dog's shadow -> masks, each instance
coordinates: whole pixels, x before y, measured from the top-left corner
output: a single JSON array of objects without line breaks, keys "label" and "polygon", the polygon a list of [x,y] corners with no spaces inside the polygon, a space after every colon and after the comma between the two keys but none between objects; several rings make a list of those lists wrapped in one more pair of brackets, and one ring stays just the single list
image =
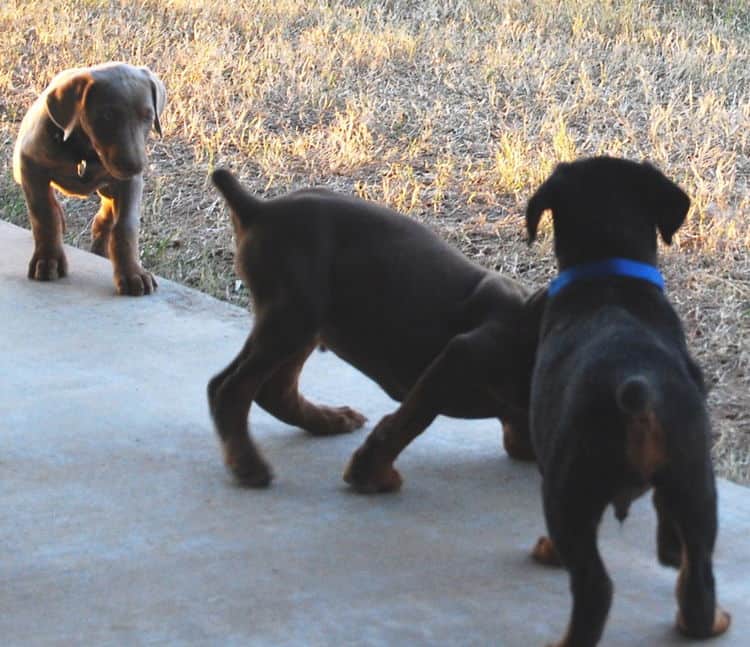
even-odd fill
[{"label": "dog's shadow", "polygon": [[276,478],[270,487],[297,492],[312,499],[336,493],[377,506],[391,506],[391,501],[418,500],[423,507],[437,506],[446,516],[456,512],[467,513],[476,505],[475,514],[481,514],[491,507],[495,512],[505,510],[509,502],[523,510],[531,500],[538,509],[541,529],[541,505],[538,498],[540,478],[535,464],[511,460],[502,448],[501,429],[497,421],[489,421],[492,427],[474,432],[470,429],[444,429],[457,425],[471,425],[471,421],[445,420],[440,429],[428,430],[408,447],[395,464],[405,480],[401,490],[394,493],[371,495],[358,494],[343,482],[342,474],[350,458],[374,426],[371,421],[361,430],[341,436],[313,437],[303,431],[271,419],[263,420],[256,416],[253,432],[264,454],[273,467]]}]

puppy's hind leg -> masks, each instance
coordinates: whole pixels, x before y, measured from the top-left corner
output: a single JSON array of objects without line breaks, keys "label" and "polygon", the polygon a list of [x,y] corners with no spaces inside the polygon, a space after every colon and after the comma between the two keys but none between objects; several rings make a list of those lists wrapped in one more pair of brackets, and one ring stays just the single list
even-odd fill
[{"label": "puppy's hind leg", "polygon": [[564,566],[569,572],[573,606],[567,634],[555,647],[591,647],[597,644],[601,638],[612,599],[612,584],[602,561],[597,544],[597,529],[607,502],[591,500],[590,496],[578,492],[574,494],[570,488],[553,494],[545,479],[545,514],[551,539]]},{"label": "puppy's hind leg", "polygon": [[250,407],[265,381],[297,351],[310,345],[313,335],[306,332],[297,319],[280,312],[276,313],[269,312],[259,315],[254,328],[240,353],[224,370],[210,381],[208,387],[209,407],[225,453],[225,462],[240,483],[252,487],[265,487],[270,483],[272,476],[271,470],[254,444],[248,429],[248,418]]},{"label": "puppy's hind leg", "polygon": [[318,343],[313,342],[279,366],[261,387],[256,397],[257,403],[272,415],[286,423],[303,429],[313,435],[320,436],[348,433],[361,427],[367,420],[363,415],[349,407],[334,407],[312,404],[299,393],[298,386],[299,376],[305,362]]},{"label": "puppy's hind leg", "polygon": [[682,543],[677,525],[669,508],[665,497],[659,488],[655,488],[652,499],[657,516],[657,554],[659,562],[665,566],[680,568],[682,561]]},{"label": "puppy's hind leg", "polygon": [[708,638],[722,634],[729,628],[731,617],[716,604],[715,585],[712,562],[712,555],[717,531],[716,498],[712,472],[705,488],[692,488],[701,478],[693,480],[689,491],[678,491],[662,485],[658,494],[674,520],[682,543],[680,570],[677,582],[676,593],[678,604],[677,627],[681,633],[693,638]]}]

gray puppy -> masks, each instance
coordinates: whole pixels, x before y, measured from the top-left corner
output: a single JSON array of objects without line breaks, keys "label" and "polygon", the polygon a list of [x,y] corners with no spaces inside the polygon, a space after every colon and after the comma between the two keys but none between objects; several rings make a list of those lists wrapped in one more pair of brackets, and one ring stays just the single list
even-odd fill
[{"label": "gray puppy", "polygon": [[152,126],[161,135],[159,118],[166,100],[165,86],[148,68],[113,62],[86,68],[69,69],[58,74],[30,108],[22,122],[14,153],[14,178],[23,188],[35,243],[35,249],[28,268],[29,279],[52,280],[67,275],[67,262],[63,248],[64,215],[52,187],[67,195],[85,197],[97,190],[102,204],[92,226],[92,251],[111,259],[118,293],[133,295],[149,294],[157,287],[153,276],[142,268],[139,261],[138,233],[143,182],[142,172],[147,161],[145,146]]}]

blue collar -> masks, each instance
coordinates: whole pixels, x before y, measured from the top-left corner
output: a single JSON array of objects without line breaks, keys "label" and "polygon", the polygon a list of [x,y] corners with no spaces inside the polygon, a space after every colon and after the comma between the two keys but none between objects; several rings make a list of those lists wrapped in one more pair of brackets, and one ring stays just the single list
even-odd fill
[{"label": "blue collar", "polygon": [[564,271],[551,281],[548,290],[548,295],[553,296],[574,282],[581,280],[592,279],[610,276],[623,276],[643,280],[651,283],[664,291],[664,280],[658,269],[651,265],[623,258],[611,258],[600,261],[578,265]]}]

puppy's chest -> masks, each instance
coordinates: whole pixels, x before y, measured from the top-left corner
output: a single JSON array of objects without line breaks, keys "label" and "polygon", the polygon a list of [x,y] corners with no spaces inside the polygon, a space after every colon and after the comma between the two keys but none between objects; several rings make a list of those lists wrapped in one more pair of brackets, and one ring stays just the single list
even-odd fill
[{"label": "puppy's chest", "polygon": [[53,148],[55,152],[50,170],[51,180],[56,187],[64,193],[75,195],[88,195],[104,184],[114,179],[105,169],[93,148],[85,137],[74,133],[69,140],[62,142],[62,132],[56,131],[53,135]]}]

